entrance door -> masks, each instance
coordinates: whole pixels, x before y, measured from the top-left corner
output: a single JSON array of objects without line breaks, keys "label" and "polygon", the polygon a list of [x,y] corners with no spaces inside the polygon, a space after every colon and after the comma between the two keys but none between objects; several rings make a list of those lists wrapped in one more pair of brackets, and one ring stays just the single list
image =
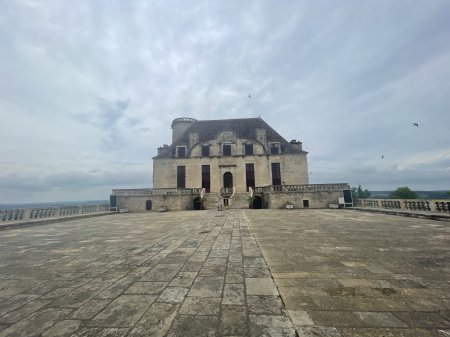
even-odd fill
[{"label": "entrance door", "polygon": [[146,200],[146,210],[148,211],[152,210],[152,200]]},{"label": "entrance door", "polygon": [[223,186],[226,188],[232,188],[233,186],[233,176],[231,172],[225,172],[223,176]]}]

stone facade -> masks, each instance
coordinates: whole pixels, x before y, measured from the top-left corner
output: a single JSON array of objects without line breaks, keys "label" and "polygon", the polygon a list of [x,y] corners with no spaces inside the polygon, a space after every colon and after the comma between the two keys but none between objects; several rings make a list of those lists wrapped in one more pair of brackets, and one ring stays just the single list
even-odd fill
[{"label": "stone facade", "polygon": [[[171,210],[187,210],[203,208],[211,209],[234,208],[270,208],[274,209],[287,208],[327,208],[331,204],[338,204],[344,190],[349,189],[348,184],[309,184],[307,154],[302,148],[302,143],[296,140],[288,142],[264,121],[260,118],[197,121],[193,118],[176,118],[172,124],[172,144],[158,148],[158,154],[153,159],[153,189],[113,190],[111,198],[111,207],[132,212]],[[252,187],[253,196],[250,195],[249,187]],[[205,194],[200,193],[204,189]]]},{"label": "stone facade", "polygon": [[159,148],[157,156],[153,158],[153,187],[158,188],[206,188],[208,192],[215,193],[224,187],[234,187],[237,192],[247,192],[249,187],[256,187],[285,184],[291,185],[308,183],[307,152],[302,150],[301,143],[294,140],[289,143],[260,118],[237,119],[229,120],[198,121],[186,118],[175,119],[172,124],[173,136],[171,145]]}]

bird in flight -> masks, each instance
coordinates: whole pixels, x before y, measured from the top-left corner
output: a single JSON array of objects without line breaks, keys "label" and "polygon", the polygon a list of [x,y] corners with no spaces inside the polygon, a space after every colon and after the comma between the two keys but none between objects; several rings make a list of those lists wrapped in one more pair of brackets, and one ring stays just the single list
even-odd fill
[{"label": "bird in flight", "polygon": [[416,123],[412,123],[413,126],[418,127],[419,127],[419,124],[415,122]]},{"label": "bird in flight", "polygon": [[384,159],[384,155],[383,156],[382,154],[381,159]]},{"label": "bird in flight", "polygon": [[249,94],[248,98],[249,96],[249,99],[251,99],[251,95]]}]

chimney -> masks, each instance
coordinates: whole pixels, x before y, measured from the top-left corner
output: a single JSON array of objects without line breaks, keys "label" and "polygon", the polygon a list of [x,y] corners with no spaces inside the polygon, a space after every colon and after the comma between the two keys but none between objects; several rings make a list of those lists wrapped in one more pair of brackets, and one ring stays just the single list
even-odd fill
[{"label": "chimney", "polygon": [[166,144],[162,145],[164,146],[158,148],[157,151],[158,155],[162,154],[163,152],[169,148],[170,147]]},{"label": "chimney", "polygon": [[291,146],[295,149],[301,151],[302,151],[302,142],[298,141],[295,139],[294,139],[290,141]]}]

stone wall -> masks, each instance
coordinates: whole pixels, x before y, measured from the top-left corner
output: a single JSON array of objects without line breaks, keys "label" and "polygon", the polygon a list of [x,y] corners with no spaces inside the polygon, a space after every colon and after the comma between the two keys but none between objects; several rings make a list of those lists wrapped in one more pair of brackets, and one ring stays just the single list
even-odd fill
[{"label": "stone wall", "polygon": [[[291,204],[295,208],[328,208],[330,204],[338,204],[338,199],[343,196],[342,191],[323,191],[321,192],[290,192],[292,193],[275,192],[263,193],[264,200],[267,204],[267,208],[276,209],[286,208],[286,204]],[[307,201],[307,205],[304,204],[304,201]]]},{"label": "stone wall", "polygon": [[193,203],[194,195],[184,195],[180,194],[178,195],[159,195],[137,196],[127,195],[129,196],[117,196],[117,210],[126,209],[130,212],[146,212],[147,201],[151,200],[152,207],[151,211],[158,212],[161,206],[167,206],[167,211],[184,210],[191,210],[193,207]]},{"label": "stone wall", "polygon": [[[343,196],[343,190],[349,189],[349,185],[344,183],[339,184],[313,184],[291,185],[259,187],[255,188],[255,196],[260,196],[263,200],[263,208],[268,208],[275,209],[286,208],[286,204],[291,204],[295,208],[327,208],[332,204],[338,204],[339,198]],[[166,206],[168,211],[173,210],[190,210],[194,208],[193,203],[194,199],[199,197],[200,193],[200,189],[179,189],[170,188],[166,189],[137,189],[113,190],[112,195],[116,197],[117,209],[126,209],[130,212],[146,212],[147,201],[151,201],[151,211],[159,211],[161,206]],[[249,196],[248,192],[236,192],[235,197],[230,203],[231,207],[242,208],[248,205],[247,199]],[[215,209],[218,203],[223,202],[215,192],[206,194],[207,200],[206,204],[208,209]]]},{"label": "stone wall", "polygon": [[210,165],[211,192],[218,192],[223,185],[223,174],[226,172],[231,172],[233,176],[233,184],[237,192],[246,192],[246,164],[254,163],[255,173],[255,182],[256,186],[267,186],[272,185],[272,179],[271,164],[276,162],[280,163],[281,173],[281,180],[289,185],[300,184],[308,184],[307,158],[305,154],[291,154],[287,155],[274,155],[270,156],[264,155],[245,156],[205,157],[177,158],[162,158],[154,159],[153,164],[153,171],[154,175],[153,186],[156,188],[169,188],[177,185],[177,166],[186,166],[186,188],[200,188],[202,183],[201,170],[201,165]]}]

